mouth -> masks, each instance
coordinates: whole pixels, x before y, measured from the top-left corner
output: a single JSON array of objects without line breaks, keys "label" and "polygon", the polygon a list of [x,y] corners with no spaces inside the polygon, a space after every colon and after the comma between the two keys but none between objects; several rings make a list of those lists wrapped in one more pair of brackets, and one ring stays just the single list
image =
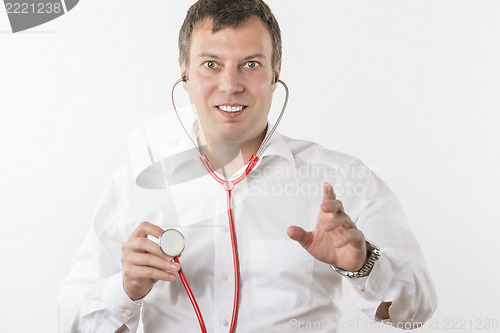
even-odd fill
[{"label": "mouth", "polygon": [[230,113],[234,113],[242,111],[247,106],[239,105],[234,106],[226,105],[220,105],[216,107],[222,111]]}]

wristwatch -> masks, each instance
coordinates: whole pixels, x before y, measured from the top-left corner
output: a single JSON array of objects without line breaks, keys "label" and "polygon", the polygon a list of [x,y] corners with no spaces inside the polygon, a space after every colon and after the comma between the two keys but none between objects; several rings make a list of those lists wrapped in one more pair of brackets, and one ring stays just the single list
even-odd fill
[{"label": "wristwatch", "polygon": [[359,270],[354,272],[344,270],[338,267],[331,265],[330,266],[332,269],[343,276],[353,279],[359,278],[367,276],[373,267],[375,263],[380,257],[380,248],[376,245],[367,240],[366,239],[367,256],[367,260],[363,267]]}]

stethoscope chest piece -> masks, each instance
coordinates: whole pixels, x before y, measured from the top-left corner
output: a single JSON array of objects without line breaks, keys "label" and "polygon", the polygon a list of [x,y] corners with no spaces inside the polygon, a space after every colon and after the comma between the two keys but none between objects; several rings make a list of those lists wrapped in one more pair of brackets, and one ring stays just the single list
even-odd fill
[{"label": "stethoscope chest piece", "polygon": [[185,239],[181,232],[175,229],[166,229],[160,236],[159,241],[159,245],[162,251],[168,256],[172,257],[176,257],[180,255],[183,251],[185,247]]}]

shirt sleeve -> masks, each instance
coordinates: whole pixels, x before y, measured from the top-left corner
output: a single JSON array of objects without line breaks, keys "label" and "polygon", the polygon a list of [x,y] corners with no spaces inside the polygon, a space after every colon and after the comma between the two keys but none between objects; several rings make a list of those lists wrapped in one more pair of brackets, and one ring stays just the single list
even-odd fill
[{"label": "shirt sleeve", "polygon": [[360,161],[356,160],[352,164],[344,183],[347,198],[344,203],[346,212],[356,223],[367,239],[379,246],[381,250],[381,256],[372,269],[368,277],[349,280],[351,284],[351,293],[354,301],[358,308],[371,318],[378,321],[375,317],[377,309],[381,302],[393,302],[389,309],[390,321],[392,326],[405,329],[417,328],[428,320],[432,316],[437,304],[437,298],[434,286],[426,265],[422,251],[412,231],[399,201],[385,183]]},{"label": "shirt sleeve", "polygon": [[141,302],[134,302],[128,297],[123,288],[121,262],[121,245],[126,239],[127,230],[106,227],[120,218],[120,209],[126,200],[123,189],[123,173],[117,172],[108,184],[100,200],[89,232],[83,244],[73,260],[70,271],[61,288],[57,303],[58,324],[59,332],[136,332],[139,322],[141,307]]}]

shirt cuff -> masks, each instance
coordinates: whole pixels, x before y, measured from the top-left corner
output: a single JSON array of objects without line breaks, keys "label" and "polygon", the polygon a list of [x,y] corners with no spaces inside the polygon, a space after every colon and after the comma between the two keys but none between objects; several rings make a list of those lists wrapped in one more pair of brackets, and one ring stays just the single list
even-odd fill
[{"label": "shirt cuff", "polygon": [[351,291],[354,301],[360,309],[371,318],[375,319],[376,312],[381,302],[390,302],[396,299],[398,291],[391,287],[391,286],[396,270],[392,265],[390,260],[382,254],[373,267],[368,276],[356,279],[348,279],[351,284]]},{"label": "shirt cuff", "polygon": [[135,332],[139,324],[141,308],[142,306],[142,300],[136,301],[132,301],[125,292],[123,286],[123,277],[122,272],[116,273],[118,274],[113,275],[107,279],[103,287],[102,292],[103,293],[102,298],[107,310],[110,312],[111,316],[122,324],[126,324],[131,332]]}]

